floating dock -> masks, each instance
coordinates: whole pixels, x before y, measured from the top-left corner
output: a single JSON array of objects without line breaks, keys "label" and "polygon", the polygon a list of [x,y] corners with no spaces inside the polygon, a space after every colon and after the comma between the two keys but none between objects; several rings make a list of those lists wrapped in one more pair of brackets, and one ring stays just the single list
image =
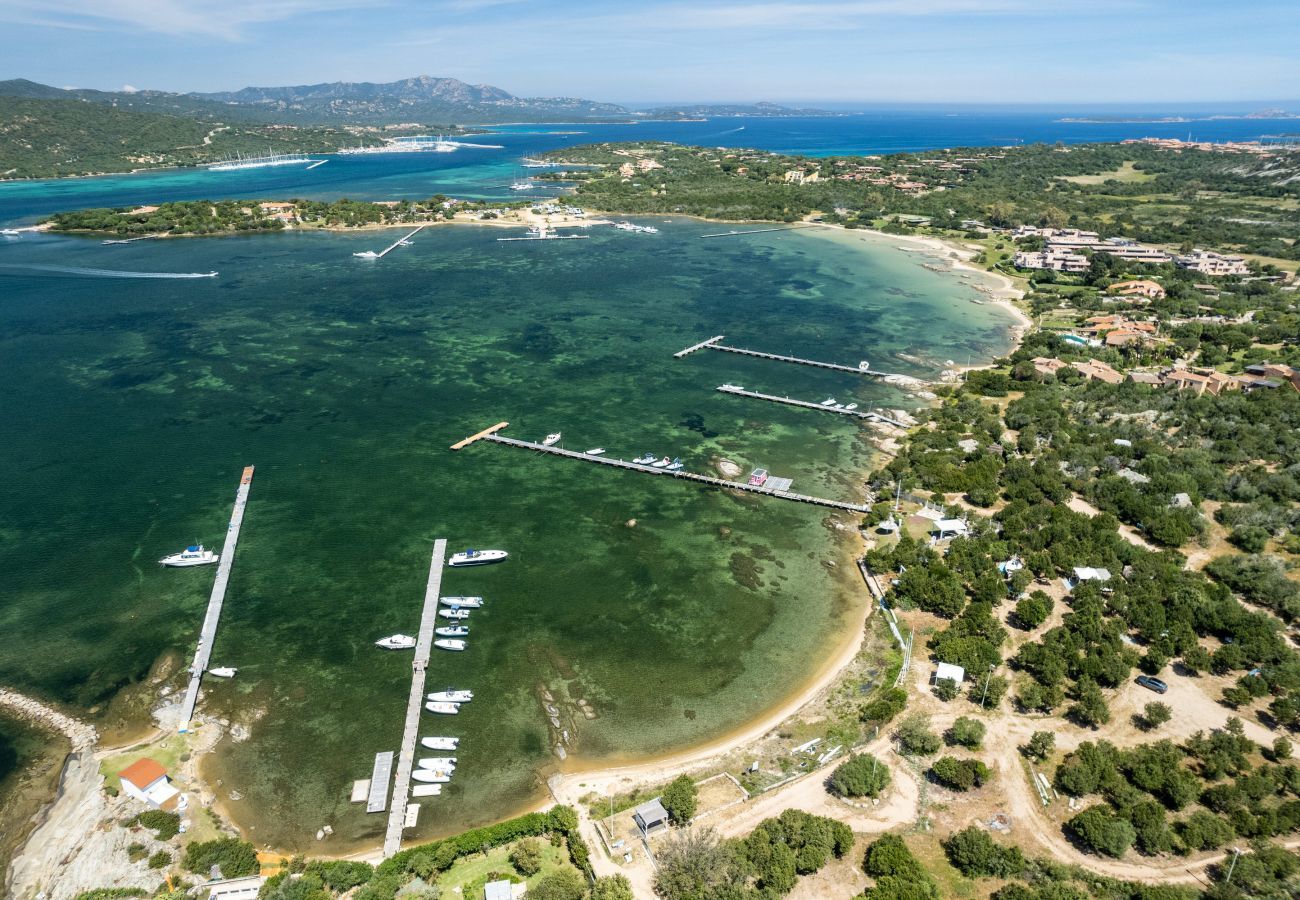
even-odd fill
[{"label": "floating dock", "polygon": [[718,335],[674,353],[674,358],[682,358],[711,345],[724,339],[725,335]]},{"label": "floating dock", "polygon": [[452,445],[450,449],[456,451],[460,450],[478,440],[482,439],[507,427],[509,423],[504,421],[496,424],[456,443]]},{"label": "floating dock", "polygon": [[882,423],[905,429],[906,424],[877,410],[853,410],[807,401],[746,390],[746,389],[729,385],[722,385],[717,388],[719,392],[811,409],[857,418],[870,422]]},{"label": "floating dock", "polygon": [[249,465],[243,471],[225,541],[218,565],[218,570],[203,623],[199,642],[190,670],[191,678],[184,698],[179,721],[179,731],[186,732],[193,717],[203,674],[208,666],[227,587],[254,472],[254,466]]},{"label": "floating dock", "polygon": [[700,235],[701,239],[715,238],[737,236],[772,232],[792,230],[798,230],[813,227],[819,227],[815,224],[811,224],[794,225],[782,227],[772,227],[746,230],[742,231],[738,230]]},{"label": "floating dock", "polygon": [[367,784],[366,801],[366,813],[383,812],[387,806],[388,787],[392,776],[392,766],[394,754],[391,750],[375,754],[371,778]]},{"label": "floating dock", "polygon": [[383,849],[384,859],[393,856],[400,849],[401,835],[406,823],[411,781],[425,691],[426,673],[434,636],[447,543],[446,539],[436,539],[434,544],[412,668],[412,680],[390,809]]},{"label": "floating dock", "polygon": [[328,159],[318,161],[307,167],[304,171],[308,171],[317,167],[323,165],[329,161]]},{"label": "floating dock", "polygon": [[868,506],[810,496],[779,489],[753,485],[680,470],[674,471],[601,456],[594,456],[584,453],[506,437],[496,433],[499,429],[485,431],[457,443],[453,449],[461,449],[479,440],[489,441],[515,447],[654,475],[658,475],[809,504],[847,511],[863,513],[870,511]]}]

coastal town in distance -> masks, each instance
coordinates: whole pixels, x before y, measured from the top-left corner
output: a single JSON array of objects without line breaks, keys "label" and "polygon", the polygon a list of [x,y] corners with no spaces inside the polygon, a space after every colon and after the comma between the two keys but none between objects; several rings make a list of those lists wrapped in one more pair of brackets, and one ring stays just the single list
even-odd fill
[{"label": "coastal town in distance", "polygon": [[1300,895],[1300,59],[1300,20],[1281,0],[1258,0],[1245,18],[1202,0],[1106,5],[651,1],[641,5],[454,0],[404,6],[358,1],[39,5],[22,1],[0,8],[0,349],[5,376],[0,525],[0,896],[26,900],[948,900],[1289,900]]}]

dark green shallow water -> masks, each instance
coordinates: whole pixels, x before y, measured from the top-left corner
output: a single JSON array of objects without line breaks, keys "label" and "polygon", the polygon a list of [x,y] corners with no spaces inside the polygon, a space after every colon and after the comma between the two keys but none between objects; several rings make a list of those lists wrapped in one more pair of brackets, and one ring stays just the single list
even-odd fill
[{"label": "dark green shallow water", "polygon": [[[213,663],[241,667],[235,682],[209,682],[204,709],[252,724],[250,740],[222,743],[212,767],[232,812],[258,842],[305,849],[318,826],[333,824],[339,844],[378,840],[384,823],[346,803],[352,779],[367,777],[374,752],[397,747],[409,680],[409,656],[374,649],[377,636],[416,629],[432,539],[511,551],[508,564],[447,574],[443,593],[484,594],[467,653],[435,655],[429,686],[472,687],[479,698],[460,715],[424,729],[463,736],[457,780],[421,817],[425,836],[491,820],[537,799],[553,739],[535,688],[547,685],[584,761],[665,751],[732,729],[793,692],[830,649],[859,590],[824,564],[842,554],[824,511],[483,444],[452,454],[447,445],[496,421],[510,420],[509,434],[534,439],[560,429],[569,448],[607,447],[611,455],[676,454],[700,472],[718,455],[794,478],[796,491],[856,500],[871,451],[848,420],[714,393],[722,381],[799,397],[901,406],[903,397],[857,377],[708,352],[674,361],[672,352],[718,332],[742,346],[929,375],[893,353],[976,361],[1006,348],[1009,319],[997,308],[967,303],[971,288],[886,244],[789,232],[700,241],[714,226],[678,220],[653,237],[598,230],[587,241],[500,244],[494,228],[440,227],[377,263],[352,259],[352,251],[385,245],[390,233],[174,240],[105,248],[96,241],[32,237],[0,247],[0,357],[4,362],[0,504],[0,681],[86,709],[141,678],[164,651],[192,652],[213,570],[158,570],[153,560],[195,538],[219,547],[242,465],[258,467]],[[211,281],[95,277],[23,266],[222,273]]]}]

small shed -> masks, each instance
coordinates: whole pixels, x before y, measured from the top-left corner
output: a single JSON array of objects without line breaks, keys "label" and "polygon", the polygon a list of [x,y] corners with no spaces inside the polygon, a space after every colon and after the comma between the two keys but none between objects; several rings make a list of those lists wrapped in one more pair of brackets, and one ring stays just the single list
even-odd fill
[{"label": "small shed", "polygon": [[169,808],[173,805],[179,791],[171,785],[164,767],[155,760],[146,757],[138,760],[118,773],[123,792],[129,796],[143,802],[156,809]]},{"label": "small shed", "polygon": [[669,816],[659,797],[657,797],[647,802],[642,804],[635,809],[633,818],[645,837],[660,830],[668,828],[669,822]]},{"label": "small shed", "polygon": [[941,518],[936,521],[932,527],[932,532],[939,541],[949,537],[964,536],[969,533],[969,525],[965,519],[955,519]]},{"label": "small shed", "polygon": [[941,662],[938,663],[934,679],[936,683],[941,680],[950,680],[960,687],[964,682],[964,668],[958,665]]},{"label": "small shed", "polygon": [[1074,567],[1073,570],[1076,582],[1081,583],[1087,581],[1091,581],[1106,582],[1110,580],[1111,574],[1108,569],[1097,567]]}]

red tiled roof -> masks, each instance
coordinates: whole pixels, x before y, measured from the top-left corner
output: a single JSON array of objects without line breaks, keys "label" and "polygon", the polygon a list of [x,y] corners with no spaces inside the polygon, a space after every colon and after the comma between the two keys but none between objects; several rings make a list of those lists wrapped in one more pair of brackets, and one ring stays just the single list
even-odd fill
[{"label": "red tiled roof", "polygon": [[142,790],[148,787],[162,777],[166,775],[166,771],[161,764],[150,758],[142,758],[118,773],[120,779],[130,783]]}]

